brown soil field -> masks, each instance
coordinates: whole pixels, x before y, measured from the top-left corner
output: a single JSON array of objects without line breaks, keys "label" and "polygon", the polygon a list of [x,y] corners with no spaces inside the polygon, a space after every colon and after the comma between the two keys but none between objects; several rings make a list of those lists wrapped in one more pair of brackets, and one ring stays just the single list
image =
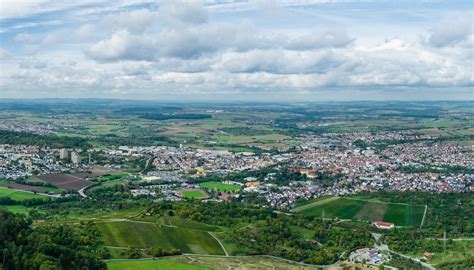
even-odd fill
[{"label": "brown soil field", "polygon": [[67,174],[47,174],[49,175],[44,175],[38,176],[38,178],[47,183],[53,184],[54,185],[60,188],[68,190],[78,190],[84,187],[91,185],[92,183],[79,177]]}]

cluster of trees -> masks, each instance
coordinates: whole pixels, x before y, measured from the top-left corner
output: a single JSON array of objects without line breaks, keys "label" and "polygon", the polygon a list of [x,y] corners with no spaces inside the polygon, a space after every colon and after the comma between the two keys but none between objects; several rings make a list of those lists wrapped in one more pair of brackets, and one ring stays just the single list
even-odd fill
[{"label": "cluster of trees", "polygon": [[177,146],[178,144],[173,140],[166,136],[156,135],[129,134],[127,137],[118,136],[115,134],[106,134],[93,139],[95,143],[102,145],[109,146],[123,145],[136,146],[143,146],[164,145],[162,144]]},{"label": "cluster of trees", "polygon": [[138,248],[136,247],[131,247],[124,251],[123,251],[122,255],[125,255],[127,258],[132,259],[137,259],[141,258],[145,255],[148,254],[148,255],[154,257],[152,258],[159,257],[178,255],[182,254],[180,250],[175,248],[170,249],[170,250],[159,248],[149,248],[144,251],[145,254]]},{"label": "cluster of trees", "polygon": [[159,206],[165,209],[171,209],[182,218],[189,219],[209,224],[230,227],[243,223],[251,223],[259,220],[263,220],[267,217],[276,217],[275,213],[268,209],[245,208],[242,204],[233,202],[225,203],[210,202],[206,203],[198,202],[188,202],[181,204],[172,204],[170,208],[169,205]]},{"label": "cluster of trees", "polygon": [[400,256],[396,254],[392,254],[392,256],[390,262],[390,266],[396,267],[397,268],[401,270],[427,270],[427,268],[423,267],[424,266],[420,263],[404,257]]},{"label": "cluster of trees", "polygon": [[87,139],[79,137],[64,137],[52,135],[39,135],[30,133],[10,131],[0,130],[0,144],[25,145],[32,145],[44,147],[48,146],[54,148],[83,148],[83,149],[91,147]]},{"label": "cluster of trees", "polygon": [[[412,228],[407,228],[403,229],[397,229],[391,230],[386,233],[383,238],[384,242],[389,245],[391,249],[404,253],[421,252],[428,251],[432,253],[437,253],[443,251],[443,243],[439,240],[433,239],[425,232],[421,230]],[[448,247],[452,245],[452,239],[446,242],[447,246]]]},{"label": "cluster of trees", "polygon": [[474,257],[471,257],[465,260],[452,261],[440,263],[441,264],[436,265],[436,268],[442,270],[462,269],[473,269],[474,267]]},{"label": "cluster of trees", "polygon": [[258,129],[246,127],[223,127],[218,129],[218,130],[226,133],[232,135],[237,136],[241,135],[246,136],[267,135],[273,133],[273,131],[269,130]]},{"label": "cluster of trees", "polygon": [[248,170],[237,172],[233,172],[229,173],[223,177],[219,175],[209,175],[199,179],[199,182],[214,181],[220,181],[224,178],[226,180],[231,181],[242,182],[247,177],[254,177],[261,181],[266,178],[268,174],[273,173],[273,176],[268,179],[268,183],[274,183],[280,185],[287,185],[293,181],[307,181],[307,176],[298,172],[293,171],[287,167],[283,167],[279,168],[275,166],[271,166],[263,168],[256,170]]},{"label": "cluster of trees", "polygon": [[269,209],[262,209],[246,207],[240,203],[230,202],[225,203],[207,202],[187,202],[177,203],[157,202],[152,205],[148,211],[154,215],[176,215],[184,219],[188,219],[212,225],[224,226],[232,229],[221,235],[227,241],[235,244],[237,248],[234,255],[272,255],[296,261],[303,261],[314,264],[328,264],[336,262],[343,253],[348,254],[354,249],[373,245],[372,238],[366,227],[355,230],[351,227],[342,226],[335,222],[323,221],[319,219],[297,215],[288,216],[284,214],[279,214]]},{"label": "cluster of trees", "polygon": [[205,114],[197,114],[193,113],[181,114],[171,114],[153,113],[149,113],[141,116],[140,118],[155,120],[160,120],[181,119],[207,119],[212,117],[211,115]]},{"label": "cluster of trees", "polygon": [[83,223],[76,225],[57,224],[46,226],[32,226],[31,221],[20,215],[14,214],[0,208],[0,258],[2,258],[0,269],[94,269],[106,269],[106,264],[101,260],[108,257],[108,253],[104,248],[100,247],[99,234],[95,227],[92,223]]},{"label": "cluster of trees", "polygon": [[[267,217],[264,221],[256,222],[249,226],[235,229],[225,237],[236,244],[241,248],[240,252],[247,255],[266,254],[285,258],[296,261],[303,261],[307,263],[323,265],[334,263],[339,260],[343,253],[348,254],[353,250],[358,248],[370,246],[372,242],[370,233],[366,230],[355,230],[343,228],[338,226],[332,222],[325,222],[316,219],[304,221],[305,226],[298,226],[295,221],[299,218],[280,215],[274,218]],[[311,238],[306,238],[310,235]]]}]

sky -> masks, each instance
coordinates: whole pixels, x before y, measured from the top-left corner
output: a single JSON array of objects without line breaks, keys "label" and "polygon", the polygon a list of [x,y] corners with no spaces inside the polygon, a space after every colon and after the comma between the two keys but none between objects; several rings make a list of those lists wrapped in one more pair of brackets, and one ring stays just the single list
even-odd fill
[{"label": "sky", "polygon": [[402,1],[334,1],[312,0],[252,1],[213,0],[205,1],[92,0],[72,1],[68,0],[0,0],[0,98],[105,98],[159,100],[266,100],[340,101],[363,100],[474,100],[474,5],[472,1]]}]

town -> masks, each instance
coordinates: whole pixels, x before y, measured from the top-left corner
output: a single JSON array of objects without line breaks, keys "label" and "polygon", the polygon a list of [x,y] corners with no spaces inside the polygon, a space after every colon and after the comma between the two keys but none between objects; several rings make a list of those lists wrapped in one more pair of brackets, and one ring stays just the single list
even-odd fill
[{"label": "town", "polygon": [[[264,206],[279,209],[289,209],[299,200],[307,200],[327,195],[341,196],[366,191],[386,190],[391,191],[460,192],[474,191],[474,175],[472,171],[474,163],[469,147],[454,143],[435,143],[435,136],[419,136],[410,132],[384,132],[376,135],[358,132],[354,133],[311,135],[298,136],[299,146],[284,151],[255,153],[249,152],[233,152],[226,150],[210,150],[184,146],[120,146],[108,149],[57,149],[46,147],[19,145],[0,145],[0,177],[9,180],[0,184],[8,186],[8,181],[23,181],[33,176],[40,176],[60,173],[78,175],[99,166],[115,171],[125,170],[124,163],[130,160],[138,160],[143,163],[144,170],[132,174],[147,184],[130,191],[134,196],[141,195],[160,197],[165,200],[179,200],[183,197],[179,190],[188,189],[204,189],[197,184],[202,177],[217,176],[225,183],[227,173],[256,171],[266,168],[273,169],[263,177],[245,177],[232,181],[242,187],[223,196],[213,198],[206,196],[205,199],[227,200],[248,193],[256,193],[268,203]],[[297,181],[283,183],[272,181],[276,172],[285,168],[303,177]],[[391,145],[382,150],[375,149],[374,142],[388,140],[418,141]],[[156,185],[164,192],[160,193],[154,192]],[[91,156],[97,157],[96,161]]]}]

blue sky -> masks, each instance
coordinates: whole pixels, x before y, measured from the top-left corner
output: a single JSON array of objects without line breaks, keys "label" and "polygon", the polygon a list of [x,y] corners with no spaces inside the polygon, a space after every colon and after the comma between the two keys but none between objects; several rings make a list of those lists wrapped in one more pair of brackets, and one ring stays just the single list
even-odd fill
[{"label": "blue sky", "polygon": [[130,1],[84,0],[80,1],[18,0],[1,0],[0,8],[0,98],[42,98],[46,97],[79,98],[99,97],[108,98],[174,100],[396,100],[474,99],[474,64],[473,5],[471,1],[336,1],[307,0],[267,1],[157,1],[135,0]]}]

